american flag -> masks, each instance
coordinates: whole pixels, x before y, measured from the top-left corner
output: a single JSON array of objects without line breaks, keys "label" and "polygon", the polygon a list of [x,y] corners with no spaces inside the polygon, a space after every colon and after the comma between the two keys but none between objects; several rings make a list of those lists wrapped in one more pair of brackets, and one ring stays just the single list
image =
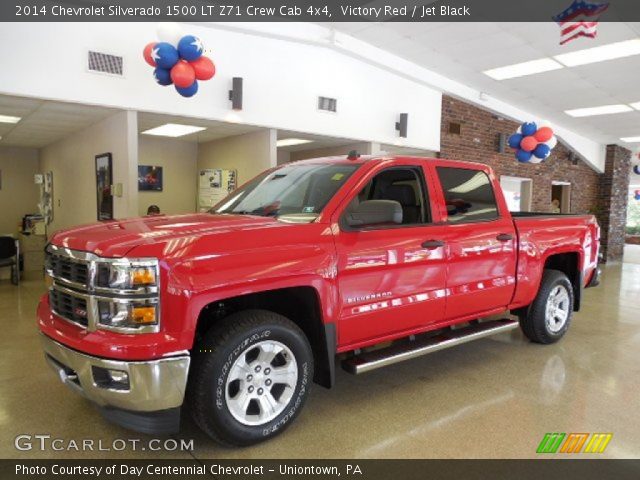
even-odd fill
[{"label": "american flag", "polygon": [[554,21],[560,25],[561,31],[560,45],[562,45],[581,36],[594,38],[597,34],[598,17],[609,7],[609,3],[594,3],[582,0],[574,0],[573,3],[562,12],[552,18]]}]

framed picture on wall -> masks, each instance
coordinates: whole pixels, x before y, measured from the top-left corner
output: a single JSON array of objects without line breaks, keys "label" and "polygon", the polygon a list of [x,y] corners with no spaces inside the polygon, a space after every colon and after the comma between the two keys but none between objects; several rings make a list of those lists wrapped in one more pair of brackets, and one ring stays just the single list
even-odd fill
[{"label": "framed picture on wall", "polygon": [[112,157],[112,153],[106,153],[95,156],[96,183],[97,205],[97,219],[100,221],[113,219],[113,197],[111,189],[113,184]]},{"label": "framed picture on wall", "polygon": [[138,165],[138,191],[163,191],[163,167],[158,166]]}]

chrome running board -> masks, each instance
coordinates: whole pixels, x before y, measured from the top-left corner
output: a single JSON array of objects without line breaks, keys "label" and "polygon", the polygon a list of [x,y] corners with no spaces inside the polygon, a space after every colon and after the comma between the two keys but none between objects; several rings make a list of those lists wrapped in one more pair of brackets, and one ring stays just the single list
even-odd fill
[{"label": "chrome running board", "polygon": [[514,329],[518,327],[518,321],[503,319],[471,324],[467,327],[456,329],[450,329],[436,336],[410,341],[406,340],[382,349],[364,352],[344,360],[341,367],[351,374],[359,374],[441,350]]}]

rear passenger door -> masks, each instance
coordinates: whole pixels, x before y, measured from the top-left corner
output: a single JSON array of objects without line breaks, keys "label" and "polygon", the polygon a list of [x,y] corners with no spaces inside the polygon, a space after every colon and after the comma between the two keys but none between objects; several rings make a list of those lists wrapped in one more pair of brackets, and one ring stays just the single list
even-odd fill
[{"label": "rear passenger door", "polygon": [[434,163],[432,172],[441,197],[441,217],[446,225],[443,239],[447,245],[448,259],[446,321],[465,317],[472,318],[507,306],[510,302],[515,288],[516,262],[516,232],[502,196],[495,192],[497,183],[490,170],[481,165],[460,168],[458,163],[442,161]]}]

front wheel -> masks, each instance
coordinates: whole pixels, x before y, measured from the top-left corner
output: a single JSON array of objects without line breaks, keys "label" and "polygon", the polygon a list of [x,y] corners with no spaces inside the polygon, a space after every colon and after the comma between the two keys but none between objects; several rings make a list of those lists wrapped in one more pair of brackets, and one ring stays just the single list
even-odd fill
[{"label": "front wheel", "polygon": [[254,310],[236,313],[226,318],[209,330],[195,352],[194,370],[190,380],[190,404],[194,420],[209,436],[223,444],[243,446],[253,444],[275,436],[289,426],[301,409],[308,395],[313,372],[313,358],[311,348],[305,335],[294,323],[282,316],[268,311]]},{"label": "front wheel", "polygon": [[548,344],[556,342],[563,337],[570,325],[573,312],[574,300],[573,286],[564,272],[549,269],[544,271],[540,287],[536,298],[526,311],[520,317],[520,327],[527,338],[536,343]]}]

